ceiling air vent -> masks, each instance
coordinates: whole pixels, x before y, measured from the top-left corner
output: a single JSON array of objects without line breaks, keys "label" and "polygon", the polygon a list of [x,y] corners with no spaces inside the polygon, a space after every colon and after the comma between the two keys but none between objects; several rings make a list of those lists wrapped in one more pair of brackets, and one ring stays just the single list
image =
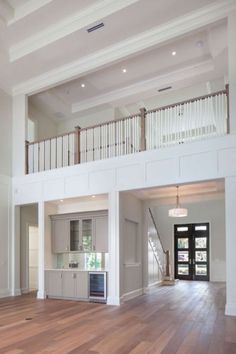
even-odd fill
[{"label": "ceiling air vent", "polygon": [[88,34],[89,33],[97,30],[100,28],[104,27],[104,23],[102,22],[98,24],[97,24],[94,26],[87,29]]},{"label": "ceiling air vent", "polygon": [[168,90],[172,88],[172,86],[167,86],[169,87],[165,87],[158,90],[158,92],[162,92]]}]

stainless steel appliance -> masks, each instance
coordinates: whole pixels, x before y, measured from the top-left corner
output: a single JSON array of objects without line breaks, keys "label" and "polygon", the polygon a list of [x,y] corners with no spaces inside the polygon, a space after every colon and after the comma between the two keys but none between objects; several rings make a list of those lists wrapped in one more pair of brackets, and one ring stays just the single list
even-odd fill
[{"label": "stainless steel appliance", "polygon": [[92,272],[89,272],[89,298],[91,301],[106,302],[107,296],[107,273],[105,272],[96,271]]}]

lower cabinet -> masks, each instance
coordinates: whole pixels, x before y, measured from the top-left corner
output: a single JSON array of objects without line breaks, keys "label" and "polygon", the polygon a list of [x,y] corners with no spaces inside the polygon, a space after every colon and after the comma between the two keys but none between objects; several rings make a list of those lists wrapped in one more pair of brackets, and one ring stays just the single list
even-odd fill
[{"label": "lower cabinet", "polygon": [[65,271],[49,270],[45,272],[46,295],[49,297],[67,298],[76,299],[87,300],[89,296],[88,293],[88,271]]}]

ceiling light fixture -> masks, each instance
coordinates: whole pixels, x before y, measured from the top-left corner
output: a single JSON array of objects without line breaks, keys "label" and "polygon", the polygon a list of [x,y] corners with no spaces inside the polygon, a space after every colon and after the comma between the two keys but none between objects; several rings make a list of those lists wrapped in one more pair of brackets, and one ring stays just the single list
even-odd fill
[{"label": "ceiling light fixture", "polygon": [[92,198],[96,198],[96,196],[94,195],[92,195]]},{"label": "ceiling light fixture", "polygon": [[127,71],[126,67],[125,69],[124,67],[122,70],[123,73],[126,73]]},{"label": "ceiling light fixture", "polygon": [[65,200],[61,199],[60,198],[60,202],[63,202]]},{"label": "ceiling light fixture", "polygon": [[172,56],[175,56],[176,55],[176,51],[172,51]]},{"label": "ceiling light fixture", "polygon": [[179,186],[176,186],[177,191],[176,198],[176,206],[175,208],[169,209],[168,215],[170,216],[168,217],[186,217],[188,214],[188,210],[185,208],[181,208],[179,200]]},{"label": "ceiling light fixture", "polygon": [[81,85],[82,88],[85,88],[85,84],[83,82]]}]

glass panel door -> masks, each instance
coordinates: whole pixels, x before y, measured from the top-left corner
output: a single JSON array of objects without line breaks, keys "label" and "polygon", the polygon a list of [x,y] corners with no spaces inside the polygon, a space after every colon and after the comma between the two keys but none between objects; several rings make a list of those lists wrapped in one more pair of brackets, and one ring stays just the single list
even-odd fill
[{"label": "glass panel door", "polygon": [[190,252],[190,246],[189,231],[189,227],[186,225],[182,226],[175,226],[175,278],[182,279],[190,279],[191,275]]},{"label": "glass panel door", "polygon": [[209,280],[209,223],[202,223],[199,224],[175,225],[175,278],[179,279],[194,280]]},{"label": "glass panel door", "polygon": [[91,252],[93,247],[92,237],[93,231],[93,226],[92,219],[83,219],[82,222],[82,250],[85,252]]},{"label": "glass panel door", "polygon": [[70,220],[70,250],[73,251],[78,251],[80,246],[79,233],[79,220]]}]

